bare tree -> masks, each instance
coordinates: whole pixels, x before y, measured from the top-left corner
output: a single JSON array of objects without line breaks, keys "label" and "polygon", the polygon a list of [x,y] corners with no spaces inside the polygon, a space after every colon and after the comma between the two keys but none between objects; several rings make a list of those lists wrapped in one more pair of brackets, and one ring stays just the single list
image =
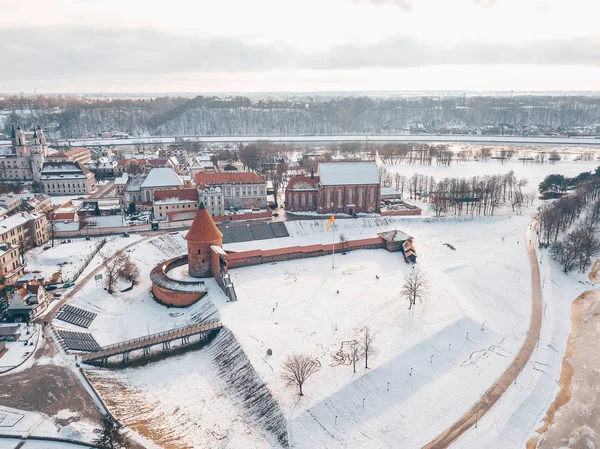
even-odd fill
[{"label": "bare tree", "polygon": [[423,300],[428,292],[428,283],[423,273],[418,268],[412,270],[405,276],[405,280],[401,292],[401,294],[409,300],[409,310],[415,305],[417,300]]},{"label": "bare tree", "polygon": [[376,354],[377,350],[374,346],[374,334],[367,325],[358,331],[357,339],[361,357],[364,357],[365,361],[365,369],[369,369],[368,364],[369,357]]},{"label": "bare tree", "polygon": [[306,354],[294,354],[287,357],[283,364],[283,372],[282,376],[288,385],[293,385],[299,387],[299,395],[303,397],[303,386],[307,379],[320,369],[320,364],[317,360]]},{"label": "bare tree", "polygon": [[361,347],[357,341],[356,341],[351,345],[350,354],[350,360],[353,366],[353,372],[356,373],[356,363],[361,359],[362,355]]},{"label": "bare tree", "polygon": [[50,240],[51,238],[51,246],[54,247],[54,243],[57,230],[57,224],[55,220],[54,222],[54,214],[52,210],[48,210],[45,215],[46,215],[47,220],[47,224]]},{"label": "bare tree", "polygon": [[130,282],[134,286],[139,282],[140,278],[140,273],[139,269],[136,264],[132,261],[130,257],[127,257],[127,260],[124,265],[119,275],[124,279]]},{"label": "bare tree", "polygon": [[108,292],[113,294],[113,287],[118,278],[122,276],[123,270],[129,261],[129,257],[123,250],[119,250],[112,256],[102,252],[99,253],[105,266],[106,286]]}]

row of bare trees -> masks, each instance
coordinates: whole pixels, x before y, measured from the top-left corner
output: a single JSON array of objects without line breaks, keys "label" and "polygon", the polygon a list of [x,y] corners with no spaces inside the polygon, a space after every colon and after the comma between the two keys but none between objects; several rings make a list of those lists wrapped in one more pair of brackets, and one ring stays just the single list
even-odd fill
[{"label": "row of bare trees", "polygon": [[[592,173],[583,173],[569,182],[574,188],[570,193],[552,201],[547,202],[539,208],[538,217],[538,227],[539,243],[541,247],[550,247],[550,254],[561,266],[564,272],[568,273],[576,268],[583,271],[591,265],[593,258],[600,254],[600,240],[598,222],[600,218],[600,180],[599,171]],[[550,175],[548,183],[561,175]]]}]

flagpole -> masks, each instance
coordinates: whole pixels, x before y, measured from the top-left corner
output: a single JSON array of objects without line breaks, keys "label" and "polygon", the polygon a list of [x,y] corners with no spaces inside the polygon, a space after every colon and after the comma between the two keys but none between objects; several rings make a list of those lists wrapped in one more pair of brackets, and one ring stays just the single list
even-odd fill
[{"label": "flagpole", "polygon": [[335,223],[333,223],[333,230],[332,253],[332,269],[335,268],[335,257],[334,259],[335,251]]}]

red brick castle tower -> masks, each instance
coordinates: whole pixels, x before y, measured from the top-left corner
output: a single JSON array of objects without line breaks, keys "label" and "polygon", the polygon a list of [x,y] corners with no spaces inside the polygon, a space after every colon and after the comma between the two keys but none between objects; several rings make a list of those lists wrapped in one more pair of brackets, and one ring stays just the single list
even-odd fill
[{"label": "red brick castle tower", "polygon": [[215,245],[222,247],[222,234],[217,227],[209,213],[205,208],[203,203],[201,203],[195,218],[185,238],[187,240],[188,250],[189,276],[203,278],[212,277],[211,262],[211,253],[210,246]]}]

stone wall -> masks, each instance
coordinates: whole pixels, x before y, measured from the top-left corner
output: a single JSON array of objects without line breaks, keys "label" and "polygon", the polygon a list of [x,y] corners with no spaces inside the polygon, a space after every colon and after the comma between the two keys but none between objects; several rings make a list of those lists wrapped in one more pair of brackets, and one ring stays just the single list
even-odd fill
[{"label": "stone wall", "polygon": [[421,215],[422,213],[422,209],[418,208],[414,209],[393,210],[381,211],[381,215],[384,216],[410,216]]},{"label": "stone wall", "polygon": [[[227,269],[244,267],[261,264],[298,259],[331,255],[332,251],[332,244],[316,244],[318,245],[298,246],[268,250],[255,250],[240,252],[229,252],[227,255]],[[356,240],[347,242],[344,246],[343,251],[349,251],[361,249],[379,249],[386,248],[385,241],[379,237],[366,239]],[[342,245],[336,242],[335,247],[336,254],[342,252]]]}]

